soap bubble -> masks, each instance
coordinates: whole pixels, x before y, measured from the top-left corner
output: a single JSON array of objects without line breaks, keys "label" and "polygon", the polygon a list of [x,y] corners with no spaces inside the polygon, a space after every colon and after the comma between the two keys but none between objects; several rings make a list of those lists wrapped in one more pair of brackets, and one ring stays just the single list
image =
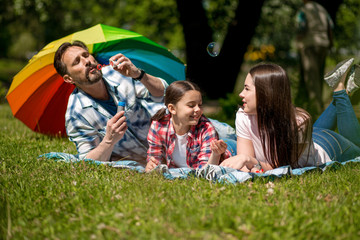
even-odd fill
[{"label": "soap bubble", "polygon": [[98,63],[97,68],[100,72],[103,66],[100,64],[99,65]]},{"label": "soap bubble", "polygon": [[219,44],[215,42],[212,42],[208,44],[207,49],[208,54],[213,57],[217,57],[219,55],[220,51],[220,44]]}]

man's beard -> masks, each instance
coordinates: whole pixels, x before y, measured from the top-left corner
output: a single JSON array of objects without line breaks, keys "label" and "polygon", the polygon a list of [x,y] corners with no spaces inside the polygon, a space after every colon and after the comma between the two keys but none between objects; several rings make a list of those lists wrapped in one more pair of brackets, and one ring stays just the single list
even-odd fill
[{"label": "man's beard", "polygon": [[[91,85],[95,83],[96,83],[102,79],[102,72],[97,68],[97,64],[91,64],[86,70],[85,75],[87,80],[86,85]],[[91,73],[89,72],[93,70],[95,72]],[[90,78],[90,74],[92,75]]]}]

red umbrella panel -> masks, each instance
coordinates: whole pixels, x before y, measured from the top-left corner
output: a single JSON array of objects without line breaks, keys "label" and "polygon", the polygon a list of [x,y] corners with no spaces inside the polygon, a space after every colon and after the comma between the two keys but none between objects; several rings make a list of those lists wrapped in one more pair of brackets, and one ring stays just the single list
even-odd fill
[{"label": "red umbrella panel", "polygon": [[[14,116],[23,122],[31,129],[37,132],[45,133],[43,134],[66,136],[65,125],[65,114],[69,96],[75,87],[72,85],[64,82],[62,77],[56,73],[55,69],[50,64],[47,67],[43,68],[32,75],[31,77],[34,81],[27,81],[20,85],[7,96],[7,100],[13,104],[11,105]],[[40,76],[48,78],[47,82],[41,82]]]}]

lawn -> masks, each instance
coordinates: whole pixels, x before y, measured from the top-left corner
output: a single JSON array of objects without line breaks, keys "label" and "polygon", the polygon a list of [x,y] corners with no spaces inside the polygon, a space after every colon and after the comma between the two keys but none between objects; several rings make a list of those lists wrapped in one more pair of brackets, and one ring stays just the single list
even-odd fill
[{"label": "lawn", "polygon": [[185,180],[170,181],[157,174],[144,174],[102,166],[81,163],[75,164],[57,163],[51,160],[39,160],[37,156],[50,151],[75,153],[75,147],[65,138],[51,138],[32,132],[18,120],[14,119],[7,104],[0,104],[0,239],[360,239],[360,164],[349,164],[336,170],[330,170],[323,173],[313,172],[297,177],[281,178],[272,182],[262,179],[235,185],[214,183],[192,177]]}]

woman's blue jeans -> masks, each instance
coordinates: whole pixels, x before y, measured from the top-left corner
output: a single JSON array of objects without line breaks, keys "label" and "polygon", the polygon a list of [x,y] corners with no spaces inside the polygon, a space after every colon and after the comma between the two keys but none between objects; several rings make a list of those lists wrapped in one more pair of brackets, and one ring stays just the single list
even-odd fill
[{"label": "woman's blue jeans", "polygon": [[[313,133],[313,141],[321,146],[328,154],[331,160],[336,161],[345,161],[360,156],[360,125],[357,119],[349,98],[345,90],[334,92],[333,99],[331,103],[314,124]],[[337,125],[339,133],[334,132]]]}]

